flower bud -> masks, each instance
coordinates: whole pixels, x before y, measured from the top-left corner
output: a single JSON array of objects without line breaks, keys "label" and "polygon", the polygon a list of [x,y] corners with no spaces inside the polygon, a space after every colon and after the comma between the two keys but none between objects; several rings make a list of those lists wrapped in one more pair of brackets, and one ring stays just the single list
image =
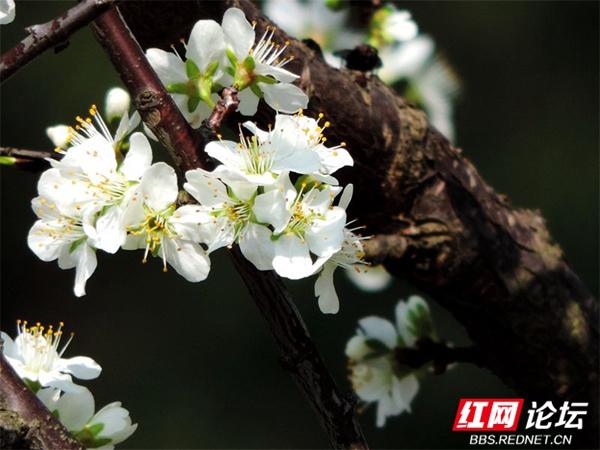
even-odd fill
[{"label": "flower bud", "polygon": [[129,93],[125,90],[119,87],[116,87],[109,90],[107,93],[105,101],[105,114],[109,122],[115,119],[119,119],[126,113],[129,111],[131,100]]},{"label": "flower bud", "polygon": [[66,125],[57,125],[50,127],[46,128],[46,133],[49,139],[51,140],[55,147],[64,147],[68,143],[70,134],[69,129]]}]

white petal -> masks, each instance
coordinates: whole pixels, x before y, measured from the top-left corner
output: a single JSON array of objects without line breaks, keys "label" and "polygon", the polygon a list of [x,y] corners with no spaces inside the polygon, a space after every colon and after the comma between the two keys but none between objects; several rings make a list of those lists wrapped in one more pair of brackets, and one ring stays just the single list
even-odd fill
[{"label": "white petal", "polygon": [[346,221],[346,211],[339,207],[334,207],[328,210],[324,220],[316,220],[313,224],[306,232],[306,239],[310,248],[311,252],[321,257],[329,257],[341,249],[344,238],[344,228]]},{"label": "white petal", "polygon": [[196,282],[203,281],[208,276],[210,269],[210,260],[205,250],[199,245],[193,242],[181,239],[165,239],[163,243],[167,261],[177,272],[187,280],[191,282]]},{"label": "white petal", "polygon": [[387,320],[374,316],[370,316],[360,320],[358,324],[368,338],[375,339],[383,343],[390,349],[396,348],[397,342],[397,335],[396,330],[393,324]]},{"label": "white petal", "polygon": [[129,140],[130,146],[120,168],[121,173],[130,181],[136,181],[142,178],[142,176],[147,169],[151,166],[152,160],[152,150],[149,142],[142,132],[137,132],[132,134]]},{"label": "white petal", "polygon": [[258,107],[259,99],[256,95],[250,88],[246,88],[239,92],[238,95],[239,103],[238,110],[242,115],[247,116],[253,116],[256,114]]},{"label": "white petal", "polygon": [[349,279],[360,289],[366,292],[378,292],[387,288],[391,283],[393,279],[391,275],[387,272],[383,266],[373,266],[369,267],[365,266],[359,270],[347,270],[345,272]]},{"label": "white petal", "polygon": [[302,109],[306,109],[308,105],[308,96],[297,86],[287,83],[268,84],[266,83],[258,83],[259,86],[264,95],[264,99],[268,105],[275,110],[288,113],[294,113]]},{"label": "white petal", "polygon": [[315,294],[318,298],[319,307],[322,313],[327,314],[336,314],[339,310],[339,299],[336,292],[334,284],[334,272],[337,266],[334,264],[325,264],[316,281],[314,289]]},{"label": "white petal", "polygon": [[221,61],[225,47],[224,36],[221,26],[212,20],[199,20],[194,26],[192,30],[187,44],[186,53],[186,58],[191,60],[195,63],[202,73],[204,73],[208,65],[215,61]]},{"label": "white petal", "polygon": [[353,166],[353,159],[350,154],[346,149],[341,147],[329,148],[319,144],[314,151],[319,155],[322,171],[327,174],[332,174],[342,167],[347,166]]},{"label": "white petal", "polygon": [[[184,184],[184,189],[194,197],[201,205],[208,206],[218,205],[230,201],[226,187],[222,182],[202,169],[196,169],[185,172],[187,183]],[[217,152],[217,148],[221,149],[223,147],[213,146],[213,150]],[[212,142],[207,145],[206,150],[213,142]]]},{"label": "white petal", "polygon": [[70,431],[76,432],[82,430],[93,415],[95,407],[94,399],[90,391],[86,388],[82,388],[74,392],[68,392],[63,394],[57,402],[56,407],[59,413],[60,422]]},{"label": "white petal", "polygon": [[299,279],[304,278],[313,274],[315,270],[311,259],[307,242],[302,240],[297,236],[293,234],[284,234],[275,241],[275,256],[273,260],[273,268],[281,276],[291,279]]},{"label": "white petal", "polygon": [[146,51],[146,56],[163,84],[167,85],[170,84],[187,82],[187,77],[185,69],[185,64],[179,57],[172,53],[156,48],[151,48]]},{"label": "white petal", "polygon": [[97,378],[100,374],[102,369],[94,360],[88,357],[78,356],[59,360],[58,367],[60,371],[71,374],[77,378],[87,380]]},{"label": "white petal", "polygon": [[232,141],[210,141],[205,148],[205,152],[225,165],[230,168],[237,169],[241,167],[242,163],[238,144]]},{"label": "white petal", "polygon": [[104,425],[102,430],[99,434],[99,437],[110,438],[111,440],[111,444],[117,444],[125,440],[134,432],[138,425],[131,425],[131,421],[128,411],[122,407],[120,402],[113,402],[99,410],[90,421],[90,425],[102,423]]},{"label": "white petal", "polygon": [[83,243],[76,248],[72,253],[73,257],[77,258],[76,274],[75,279],[74,292],[77,297],[85,296],[85,285],[87,281],[91,276],[97,267],[97,261],[95,251],[87,243]]},{"label": "white petal", "polygon": [[242,125],[258,138],[258,141],[261,143],[265,142],[269,139],[270,133],[266,131],[260,129],[255,123],[250,121],[245,121]]},{"label": "white petal", "polygon": [[14,0],[0,0],[0,25],[3,25],[11,23],[14,20],[16,11],[15,4]]},{"label": "white petal", "polygon": [[360,361],[367,355],[373,351],[366,343],[366,337],[361,335],[354,335],[348,342],[346,346],[345,353],[349,358],[355,361]]},{"label": "white petal", "polygon": [[[70,133],[69,132],[69,127],[65,125],[58,125],[46,128],[46,134],[51,141],[52,141],[53,145],[57,147],[61,147],[66,146],[69,140]],[[0,0],[0,4],[3,0]]]},{"label": "white petal", "polygon": [[255,199],[253,210],[258,221],[262,223],[273,225],[275,233],[279,233],[283,231],[288,223],[291,216],[291,211],[289,211],[286,205],[286,193],[278,189],[273,189],[257,196]]},{"label": "white petal", "polygon": [[267,64],[257,63],[255,69],[255,73],[259,75],[270,76],[281,82],[290,83],[294,81],[300,77],[286,70],[281,67],[272,66]]},{"label": "white petal", "polygon": [[210,209],[199,205],[184,205],[176,210],[170,218],[170,223],[175,230],[178,236],[190,241],[208,244],[212,238],[209,232],[207,234],[205,225],[211,222],[214,218],[210,213]]},{"label": "white petal", "polygon": [[143,201],[147,205],[153,210],[157,212],[162,211],[172,205],[176,200],[178,195],[177,178],[176,174],[173,168],[163,162],[159,162],[152,165],[145,173],[140,185],[140,191]]},{"label": "white petal", "polygon": [[222,22],[223,31],[227,42],[231,47],[239,60],[245,59],[254,43],[255,39],[255,31],[244,15],[243,11],[237,8],[229,8],[224,14]]},{"label": "white petal", "polygon": [[411,404],[418,391],[419,387],[418,379],[415,375],[411,374],[399,380],[395,377],[394,378],[392,393],[392,397],[397,406],[401,411],[405,410],[409,412],[411,411]]},{"label": "white petal", "polygon": [[347,184],[343,190],[339,200],[338,205],[340,208],[347,209],[349,205],[353,195],[353,185],[351,184]]},{"label": "white petal", "polygon": [[239,244],[242,254],[260,270],[273,270],[272,262],[274,257],[274,243],[271,239],[272,232],[266,227],[258,224],[251,223],[248,224],[244,233],[239,240]]},{"label": "white petal", "polygon": [[37,220],[29,231],[27,242],[29,247],[35,255],[43,261],[48,262],[57,259],[64,244],[62,240],[57,239],[53,234],[48,232],[49,226],[47,222],[41,220]]},{"label": "white petal", "polygon": [[124,89],[120,87],[113,87],[107,93],[105,99],[105,114],[109,122],[114,118],[120,118],[129,111],[131,100],[129,93]]},{"label": "white petal", "polygon": [[416,335],[414,330],[410,321],[410,317],[418,315],[421,308],[425,308],[426,314],[429,314],[429,308],[426,302],[420,296],[412,295],[406,302],[402,300],[398,302],[395,313],[396,317],[396,324],[399,334],[402,338],[406,346],[413,346],[419,336]]},{"label": "white petal", "polygon": [[109,253],[113,254],[124,244],[126,237],[126,228],[124,224],[124,210],[118,206],[111,206],[96,220],[96,239],[94,239],[93,244],[96,248],[103,250]]},{"label": "white petal", "polygon": [[61,161],[61,163],[68,166],[79,167],[89,178],[95,184],[105,181],[106,177],[110,178],[115,174],[117,166],[116,158],[112,143],[107,140],[104,136],[99,135],[95,135],[74,146],[69,149]]}]

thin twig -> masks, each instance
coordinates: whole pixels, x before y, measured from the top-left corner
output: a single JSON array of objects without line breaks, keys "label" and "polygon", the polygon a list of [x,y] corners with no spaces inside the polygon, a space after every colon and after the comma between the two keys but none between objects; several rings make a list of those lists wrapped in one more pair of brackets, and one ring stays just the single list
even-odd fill
[{"label": "thin twig", "polygon": [[0,165],[6,165],[13,166],[19,169],[28,171],[37,172],[44,170],[50,166],[50,164],[47,159],[55,157],[56,153],[45,151],[40,151],[8,147],[0,147]]},{"label": "thin twig", "polygon": [[[235,265],[249,290],[252,297],[267,323],[278,345],[282,360],[317,413],[321,424],[327,432],[331,445],[335,448],[368,448],[356,416],[353,401],[341,394],[318,352],[303,321],[281,279],[272,272],[260,272],[241,255],[238,248],[234,247],[231,252]],[[170,151],[181,170],[211,167],[208,158],[202,151],[207,142],[202,134],[194,132],[175,105],[146,59],[144,54],[124,22],[118,10],[114,9],[102,15],[94,24],[97,39],[105,48],[122,80],[132,95],[135,104],[143,119],[158,138]],[[214,129],[219,127],[222,120],[217,112],[211,125]],[[232,102],[223,111],[224,116],[230,113]]]},{"label": "thin twig", "polygon": [[68,10],[59,17],[43,24],[33,25],[27,28],[29,35],[14,47],[3,54],[0,59],[0,82],[4,81],[36,57],[47,50],[65,43],[69,36],[92,21],[118,0],[83,0]]},{"label": "thin twig", "polygon": [[480,350],[476,347],[450,347],[446,343],[434,341],[430,339],[420,339],[415,343],[415,347],[398,347],[394,352],[395,360],[401,365],[405,365],[415,369],[420,368],[426,364],[431,363],[435,374],[440,374],[444,373],[449,365],[455,363],[468,363],[480,366],[484,364]]},{"label": "thin twig", "polygon": [[[22,381],[0,352],[0,414],[2,418],[2,429],[0,435],[0,448],[41,448],[49,450],[83,450],[82,445],[72,437],[66,429]],[[12,424],[12,429],[8,429],[8,424]]]}]

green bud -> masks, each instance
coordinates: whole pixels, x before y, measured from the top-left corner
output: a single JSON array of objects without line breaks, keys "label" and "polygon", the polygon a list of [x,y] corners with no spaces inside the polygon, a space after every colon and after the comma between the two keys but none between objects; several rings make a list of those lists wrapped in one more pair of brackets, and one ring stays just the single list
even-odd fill
[{"label": "green bud", "polygon": [[7,156],[0,156],[0,165],[14,165],[17,161],[17,159],[13,157]]}]

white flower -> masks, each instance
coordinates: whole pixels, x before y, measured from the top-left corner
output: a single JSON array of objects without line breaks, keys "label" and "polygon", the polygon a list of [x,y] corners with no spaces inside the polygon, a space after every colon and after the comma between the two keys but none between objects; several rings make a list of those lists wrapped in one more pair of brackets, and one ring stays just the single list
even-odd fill
[{"label": "white flower", "polygon": [[90,226],[85,229],[93,246],[114,254],[125,241],[126,233],[123,218],[135,189],[145,171],[150,167],[152,160],[152,150],[147,138],[140,132],[133,133],[129,139],[129,148],[121,163],[117,162],[123,142],[129,131],[139,123],[139,115],[134,115],[131,120],[125,111],[114,138],[110,133],[106,125],[94,107],[89,110],[96,123],[97,129],[90,120],[79,119],[79,130],[70,129],[70,147],[66,150],[61,150],[64,156],[60,161],[51,160],[53,168],[43,174],[38,185],[39,193],[62,208],[76,209],[89,219]]},{"label": "white flower", "polygon": [[311,38],[318,43],[322,50],[326,61],[336,67],[340,67],[340,60],[331,53],[335,50],[352,48],[360,44],[363,39],[362,34],[349,28],[347,23],[348,17],[348,10],[335,11],[327,6],[323,0],[310,0],[306,1],[296,0],[267,0],[264,7],[265,14],[287,33],[299,39]]},{"label": "white flower", "polygon": [[78,356],[66,359],[62,356],[70,342],[71,338],[59,350],[59,346],[62,336],[62,321],[56,330],[51,325],[46,329],[38,323],[31,327],[27,327],[27,321],[22,322],[17,320],[18,335],[14,340],[2,331],[1,336],[4,343],[3,354],[20,377],[25,380],[35,392],[41,387],[50,386],[58,388],[66,392],[71,392],[81,390],[81,386],[75,385],[72,381],[72,376],[86,380],[98,377],[102,368],[90,357]]},{"label": "white flower", "polygon": [[365,292],[379,292],[387,288],[391,283],[393,279],[383,266],[379,265],[377,266],[369,266],[364,269],[359,271],[355,270],[349,270],[345,272],[349,279],[360,289]]},{"label": "white flower", "polygon": [[222,27],[227,48],[226,53],[230,66],[228,73],[232,78],[232,85],[239,90],[239,97],[240,101],[239,110],[241,114],[249,116],[256,114],[259,99],[263,98],[268,105],[277,111],[293,113],[308,106],[308,96],[299,88],[290,83],[299,77],[283,68],[292,58],[280,58],[287,47],[287,43],[280,46],[272,41],[274,29],[267,29],[255,45],[255,28],[250,24],[241,10],[237,8],[229,8],[223,16]]},{"label": "white flower", "polygon": [[411,404],[418,390],[419,385],[415,370],[409,367],[400,365],[394,358],[394,350],[399,347],[410,347],[415,345],[417,339],[434,335],[428,308],[423,299],[417,296],[411,296],[407,302],[400,301],[396,308],[396,325],[382,318],[372,316],[360,319],[358,333],[347,342],[346,353],[349,359],[350,377],[354,389],[359,398],[368,403],[377,403],[376,420],[377,427],[382,427],[388,417],[398,415],[405,411],[411,412]]},{"label": "white flower", "polygon": [[160,49],[153,48],[146,50],[146,55],[150,63],[185,117],[193,128],[198,128],[201,124],[210,114],[218,97],[212,92],[223,75],[225,58],[224,59],[225,43],[223,32],[219,24],[212,20],[200,20],[193,27],[186,47],[185,60],[177,54],[166,52]]},{"label": "white flower", "polygon": [[114,449],[115,445],[124,441],[132,435],[137,428],[137,424],[133,424],[127,410],[122,407],[120,402],[110,403],[94,414],[95,408],[95,402],[91,393],[86,387],[76,392],[67,392],[62,395],[59,390],[49,388],[40,390],[37,395],[42,402],[61,422],[74,437],[86,448],[92,448],[106,450]]},{"label": "white flower", "polygon": [[114,87],[107,92],[105,100],[105,113],[108,121],[111,122],[115,117],[119,119],[126,114],[129,110],[131,102],[131,98],[128,92],[122,88],[118,87]]},{"label": "white flower", "polygon": [[[28,235],[28,246],[40,259],[46,262],[57,260],[60,268],[65,269],[76,268],[74,291],[75,295],[79,297],[85,295],[85,284],[95,270],[97,265],[95,249],[90,243],[85,232],[84,217],[75,211],[76,206],[70,210],[65,206],[61,207],[50,200],[43,197],[37,197],[32,200],[32,208],[39,219],[35,222]],[[52,169],[44,174],[54,173]]]},{"label": "white flower", "polygon": [[418,28],[416,24],[412,19],[411,13],[405,10],[399,10],[392,5],[387,5],[374,15],[376,15],[383,12],[381,31],[386,42],[391,43],[399,41],[407,41],[415,38],[418,32]]},{"label": "white flower", "polygon": [[[272,258],[271,232],[266,226],[256,223],[253,210],[256,200],[259,204],[264,203],[262,199],[266,197],[270,198],[269,194],[262,194],[257,196],[257,189],[255,185],[244,183],[224,183],[217,178],[218,171],[212,173],[199,169],[186,172],[187,183],[183,186],[201,205],[196,209],[201,216],[201,225],[202,239],[208,243],[210,252],[225,246],[229,247],[235,242],[239,243],[242,254],[260,270],[270,270]],[[285,210],[285,204],[279,207]]]},{"label": "white flower", "polygon": [[257,218],[260,222],[271,224],[275,230],[273,238],[273,268],[281,276],[292,279],[298,279],[306,277],[312,274],[322,266],[330,257],[341,249],[344,238],[344,227],[346,220],[346,210],[339,206],[333,206],[333,201],[336,195],[340,192],[341,188],[322,184],[317,182],[311,187],[305,182],[300,181],[300,191],[296,191],[288,181],[283,181],[278,184],[290,188],[277,188],[279,195],[285,199],[286,207],[283,211],[280,207],[261,210],[255,206],[255,211]]},{"label": "white flower", "polygon": [[[272,130],[268,132],[261,130],[252,122],[247,122],[243,125],[257,137],[263,151],[268,155],[278,154],[279,166],[296,173],[319,175],[327,177],[342,167],[353,165],[353,159],[345,148],[345,143],[332,147],[328,147],[324,144],[327,140],[323,133],[331,124],[327,121],[321,126],[322,113],[315,119],[304,116],[302,112],[294,115],[276,114],[275,124]],[[329,184],[338,184],[333,177],[324,178]]]},{"label": "white flower", "polygon": [[0,0],[0,25],[10,24],[15,18],[15,0]]},{"label": "white flower", "polygon": [[386,83],[391,84],[403,79],[408,82],[408,88],[405,94],[410,100],[420,103],[428,114],[430,122],[452,141],[454,137],[453,112],[453,105],[460,91],[460,81],[446,62],[435,55],[435,44],[429,36],[423,35],[401,44],[384,46],[378,50],[383,64],[378,73],[379,77]]},{"label": "white flower", "polygon": [[70,137],[70,131],[67,125],[58,125],[46,128],[46,133],[48,137],[51,141],[55,147],[60,148],[64,147],[68,144]]},{"label": "white flower", "polygon": [[149,253],[163,260],[163,270],[167,272],[167,262],[188,281],[197,282],[206,279],[210,269],[210,261],[205,250],[198,243],[201,239],[201,232],[198,225],[204,218],[197,206],[189,205],[177,208],[175,203],[178,195],[177,178],[174,169],[162,162],[153,165],[146,171],[125,215],[124,221],[129,232],[123,248],[129,250],[145,248],[144,263]]}]

